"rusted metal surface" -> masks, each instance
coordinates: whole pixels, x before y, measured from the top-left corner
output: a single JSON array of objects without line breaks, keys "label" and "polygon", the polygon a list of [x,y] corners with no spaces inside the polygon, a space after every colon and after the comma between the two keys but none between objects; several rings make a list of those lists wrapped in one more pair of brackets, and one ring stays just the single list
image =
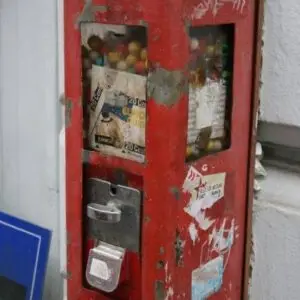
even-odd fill
[{"label": "rusted metal surface", "polygon": [[[182,0],[166,1],[95,0],[90,4],[82,0],[65,0],[65,43],[66,97],[72,101],[69,124],[66,128],[67,228],[69,238],[67,269],[72,275],[68,282],[68,297],[72,300],[130,299],[134,300],[173,299],[192,299],[192,271],[199,267],[201,255],[205,264],[210,260],[204,252],[204,243],[210,239],[210,233],[199,229],[195,234],[195,242],[191,238],[190,224],[195,221],[184,210],[188,202],[188,195],[180,190],[191,165],[205,176],[224,172],[232,175],[226,177],[223,199],[209,213],[209,217],[216,220],[215,226],[219,230],[224,219],[236,225],[238,231],[231,249],[226,269],[223,275],[221,289],[210,299],[240,299],[242,294],[246,223],[245,218],[247,210],[248,165],[250,143],[249,136],[253,131],[250,113],[252,109],[252,70],[254,23],[254,2],[249,0],[234,1],[186,1]],[[79,29],[74,25],[82,16],[86,19],[109,24],[147,24],[149,60],[160,67],[152,81],[152,89],[147,100],[146,147],[146,159],[144,164],[110,156],[105,156],[95,152],[83,149],[83,112],[76,99],[81,99],[81,42]],[[233,98],[231,117],[231,145],[228,150],[204,157],[192,163],[185,163],[188,110],[188,94],[182,81],[189,61],[189,40],[186,28],[187,22],[192,26],[212,24],[235,23]],[[127,284],[122,286],[113,294],[109,295],[90,289],[84,279],[87,251],[88,235],[83,218],[84,201],[82,193],[82,185],[85,177],[96,177],[116,183],[115,168],[123,171],[129,186],[143,191],[143,216],[141,240],[142,256],[130,253],[126,260],[126,266],[128,273]],[[157,268],[159,262],[164,262],[164,267]],[[234,3],[242,4],[237,7]],[[196,239],[197,233],[201,238]]]}]

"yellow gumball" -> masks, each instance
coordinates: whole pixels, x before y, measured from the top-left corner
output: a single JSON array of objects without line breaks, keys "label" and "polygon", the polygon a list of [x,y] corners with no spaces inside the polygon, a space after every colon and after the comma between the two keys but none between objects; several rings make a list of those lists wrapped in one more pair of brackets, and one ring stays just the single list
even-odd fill
[{"label": "yellow gumball", "polygon": [[120,53],[118,52],[109,52],[108,55],[108,61],[113,64],[117,63],[119,61],[121,57],[120,58]]},{"label": "yellow gumball", "polygon": [[206,49],[207,53],[209,56],[213,56],[215,52],[215,46],[211,45],[206,47],[208,48]]},{"label": "yellow gumball", "polygon": [[190,147],[189,144],[186,149],[186,156],[188,157],[192,155],[193,154],[193,150],[191,145]]},{"label": "yellow gumball", "polygon": [[207,149],[206,149],[208,152],[219,151],[222,149],[222,142],[219,140],[210,140],[207,146]]},{"label": "yellow gumball", "polygon": [[129,53],[135,55],[137,55],[141,48],[141,46],[139,42],[135,41],[134,41],[130,43],[129,42],[128,49]]},{"label": "yellow gumball", "polygon": [[142,49],[140,55],[141,60],[146,61],[148,57],[147,50],[146,49]]},{"label": "yellow gumball", "polygon": [[129,67],[135,65],[135,64],[137,60],[136,56],[135,56],[131,54],[129,54],[126,59],[126,62]]}]

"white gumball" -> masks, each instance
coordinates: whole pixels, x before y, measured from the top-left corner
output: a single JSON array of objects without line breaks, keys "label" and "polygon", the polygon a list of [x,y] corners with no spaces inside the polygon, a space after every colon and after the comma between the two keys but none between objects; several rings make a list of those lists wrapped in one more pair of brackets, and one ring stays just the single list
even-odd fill
[{"label": "white gumball", "polygon": [[199,46],[199,41],[197,39],[193,38],[192,38],[190,42],[190,46],[191,50],[196,50]]}]

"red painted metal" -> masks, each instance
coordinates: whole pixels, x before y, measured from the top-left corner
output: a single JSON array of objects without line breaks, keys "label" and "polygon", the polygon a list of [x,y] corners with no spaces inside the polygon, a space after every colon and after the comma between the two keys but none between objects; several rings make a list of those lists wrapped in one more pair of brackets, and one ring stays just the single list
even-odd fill
[{"label": "red painted metal", "polygon": [[[230,149],[213,155],[206,156],[191,164],[185,162],[188,108],[187,95],[183,93],[176,103],[171,107],[158,104],[154,99],[148,99],[147,108],[148,117],[146,131],[146,161],[144,165],[118,158],[104,156],[94,152],[87,156],[89,166],[83,171],[82,110],[81,103],[80,32],[76,22],[86,2],[82,0],[65,0],[65,41],[66,97],[71,106],[69,122],[66,126],[67,226],[68,256],[68,296],[70,300],[125,299],[140,300],[165,299],[160,294],[159,287],[161,281],[166,299],[191,299],[191,272],[199,266],[203,243],[209,237],[207,232],[200,232],[200,242],[194,246],[188,234],[188,227],[192,220],[183,210],[188,200],[186,195],[180,192],[185,177],[191,165],[206,175],[225,171],[227,175],[224,200],[214,207],[211,214],[220,222],[226,217],[230,220],[234,218],[237,225],[239,235],[234,244],[224,277],[221,291],[215,294],[211,299],[240,299],[242,294],[247,194],[247,177],[251,128],[253,47],[255,2],[250,0],[235,1],[242,5],[237,7],[231,1],[171,0],[117,0],[96,1],[92,4],[103,7],[95,13],[96,21],[111,24],[147,24],[149,60],[168,70],[179,70],[185,72],[189,57],[189,45],[186,26],[233,23],[235,28],[233,96],[231,139]],[[127,261],[129,276],[129,285],[124,287],[112,296],[106,295],[85,286],[84,279],[85,270],[84,266],[85,238],[84,234],[82,188],[83,174],[112,180],[116,169],[126,171],[128,184],[144,190],[142,230],[142,252],[141,259],[131,254]],[[185,241],[182,265],[176,265],[176,252],[174,246],[178,232],[181,240]],[[174,189],[179,191],[179,200],[174,193]],[[204,15],[199,21],[200,8]],[[159,262],[164,262],[164,267],[159,267]]]}]

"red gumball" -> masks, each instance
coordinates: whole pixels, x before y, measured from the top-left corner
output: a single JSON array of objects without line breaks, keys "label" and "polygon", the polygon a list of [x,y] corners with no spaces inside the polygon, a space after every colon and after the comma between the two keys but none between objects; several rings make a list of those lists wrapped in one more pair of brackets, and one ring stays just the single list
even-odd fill
[{"label": "red gumball", "polygon": [[137,74],[141,74],[145,73],[146,69],[146,66],[144,61],[137,61],[134,66],[135,71]]},{"label": "red gumball", "polygon": [[108,47],[106,46],[105,45],[102,49],[102,53],[103,55],[106,54],[107,55],[110,51]]}]

